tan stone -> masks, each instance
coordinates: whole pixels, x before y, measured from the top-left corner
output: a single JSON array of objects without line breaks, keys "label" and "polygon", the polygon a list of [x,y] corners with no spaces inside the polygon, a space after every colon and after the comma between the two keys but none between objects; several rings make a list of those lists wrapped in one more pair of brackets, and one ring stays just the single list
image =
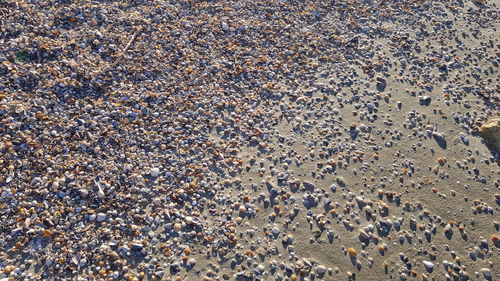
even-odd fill
[{"label": "tan stone", "polygon": [[495,118],[491,118],[484,123],[479,129],[479,134],[488,141],[488,144],[494,149],[498,152],[500,152],[500,117],[493,117]]}]

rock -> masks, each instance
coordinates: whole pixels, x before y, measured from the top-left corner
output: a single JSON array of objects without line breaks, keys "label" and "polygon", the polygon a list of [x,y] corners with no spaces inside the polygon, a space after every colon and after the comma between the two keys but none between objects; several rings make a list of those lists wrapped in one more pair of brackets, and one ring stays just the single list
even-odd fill
[{"label": "rock", "polygon": [[105,194],[103,190],[99,188],[99,190],[97,192],[97,197],[102,199],[103,198],[105,197]]},{"label": "rock", "polygon": [[105,220],[106,220],[106,214],[102,213],[98,213],[96,218],[97,220],[97,222],[101,222]]},{"label": "rock", "polygon": [[280,233],[280,229],[276,227],[274,227],[271,231],[272,235],[275,237],[277,237]]},{"label": "rock", "polygon": [[419,101],[421,105],[429,105],[431,103],[431,99],[433,99],[429,96],[424,96],[420,98]]},{"label": "rock", "polygon": [[176,263],[174,263],[170,265],[170,272],[173,273],[177,273],[179,270],[179,265]]},{"label": "rock", "polygon": [[150,171],[150,175],[153,177],[158,177],[160,173],[160,169],[158,168],[151,168]]},{"label": "rock", "polygon": [[155,197],[157,198],[155,198],[152,200],[153,204],[157,206],[161,206],[162,203],[161,198]]},{"label": "rock", "polygon": [[285,244],[289,244],[293,243],[294,239],[292,235],[288,234],[287,236],[283,238],[283,241]]},{"label": "rock", "polygon": [[373,212],[373,210],[371,206],[368,205],[363,208],[366,213],[366,214],[371,215]]},{"label": "rock", "polygon": [[175,223],[173,227],[174,231],[178,232],[182,229],[182,225],[179,223]]},{"label": "rock", "polygon": [[316,269],[316,272],[321,275],[325,274],[327,269],[326,268],[326,267],[322,265],[318,265]]},{"label": "rock", "polygon": [[432,135],[434,139],[437,143],[442,149],[446,149],[447,147],[447,143],[445,135],[441,133],[437,132],[433,131],[435,132],[432,132]]},{"label": "rock", "polygon": [[347,183],[343,177],[338,177],[336,178],[336,182],[339,186],[343,187],[346,187],[347,185]]},{"label": "rock", "polygon": [[386,86],[387,86],[386,81],[383,77],[377,77],[376,80],[376,87],[379,92],[383,92],[385,90]]},{"label": "rock", "polygon": [[490,280],[492,278],[492,274],[490,269],[487,268],[483,268],[480,270],[483,275],[485,279]]},{"label": "rock", "polygon": [[423,263],[427,271],[428,273],[429,271],[429,273],[433,271],[434,265],[432,262],[428,261],[424,261],[421,263]]},{"label": "rock", "polygon": [[362,240],[366,240],[370,239],[370,234],[367,233],[363,230],[359,230],[359,238]]},{"label": "rock", "polygon": [[86,189],[82,189],[84,188],[80,189],[79,188],[79,193],[81,198],[85,198],[84,199],[88,197],[89,193],[90,192]]},{"label": "rock", "polygon": [[305,188],[312,191],[315,189],[315,185],[313,183],[306,181],[304,181],[303,184],[304,188]]},{"label": "rock", "polygon": [[158,270],[160,271],[157,271],[153,274],[156,276],[157,276],[161,279],[164,275],[164,271],[162,270]]},{"label": "rock", "polygon": [[444,232],[445,236],[449,239],[451,239],[451,238],[453,234],[453,230],[450,224],[446,224],[444,228]]},{"label": "rock", "polygon": [[468,146],[470,142],[469,139],[466,134],[462,132],[459,136],[460,136],[460,138],[464,144]]},{"label": "rock", "polygon": [[131,246],[131,250],[134,251],[141,251],[144,247],[142,243],[132,243]]},{"label": "rock", "polygon": [[194,223],[193,219],[194,218],[190,216],[186,216],[184,219],[187,225],[192,225]]},{"label": "rock", "polygon": [[500,117],[496,117],[490,119],[483,124],[479,129],[479,133],[482,137],[488,141],[488,143],[495,151],[500,152]]}]

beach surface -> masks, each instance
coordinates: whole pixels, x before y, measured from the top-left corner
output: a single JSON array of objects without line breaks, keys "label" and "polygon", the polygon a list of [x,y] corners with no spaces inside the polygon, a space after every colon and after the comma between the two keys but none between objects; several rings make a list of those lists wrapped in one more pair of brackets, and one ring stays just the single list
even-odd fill
[{"label": "beach surface", "polygon": [[362,1],[29,1],[7,0],[0,4],[0,280],[383,280],[500,280],[500,93],[498,69],[500,63],[499,0],[388,1],[384,0]]}]

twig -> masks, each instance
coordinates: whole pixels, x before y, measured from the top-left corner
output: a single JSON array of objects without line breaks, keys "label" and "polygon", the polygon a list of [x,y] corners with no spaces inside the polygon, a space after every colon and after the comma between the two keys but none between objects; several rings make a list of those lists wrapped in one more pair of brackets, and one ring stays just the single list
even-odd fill
[{"label": "twig", "polygon": [[121,54],[118,58],[113,65],[116,65],[121,62],[121,61],[124,57],[129,48],[131,47],[135,40],[139,35],[142,31],[143,29],[141,26],[132,36],[132,37],[128,43],[123,50]]},{"label": "twig", "polygon": [[131,39],[126,46],[123,51],[124,55],[130,47],[134,40],[136,39],[140,32],[142,32],[142,27],[138,29],[133,35]]}]

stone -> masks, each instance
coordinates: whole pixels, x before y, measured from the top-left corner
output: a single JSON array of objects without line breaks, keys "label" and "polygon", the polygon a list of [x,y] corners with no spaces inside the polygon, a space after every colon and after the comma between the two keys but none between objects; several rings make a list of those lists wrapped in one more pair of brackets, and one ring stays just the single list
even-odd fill
[{"label": "stone", "polygon": [[429,105],[431,102],[432,97],[431,99],[431,97],[426,95],[426,96],[421,97],[420,100],[419,99],[421,105]]},{"label": "stone", "polygon": [[273,236],[277,237],[280,233],[280,229],[276,227],[274,227],[271,231],[273,235]]},{"label": "stone", "polygon": [[304,188],[305,188],[312,191],[313,190],[315,189],[315,185],[313,183],[306,181],[304,181],[303,184]]},{"label": "stone", "polygon": [[484,278],[488,280],[492,278],[492,274],[490,269],[488,268],[482,268],[481,271],[482,275],[483,273]]},{"label": "stone", "polygon": [[432,262],[428,261],[422,261],[422,263],[423,263],[425,267],[428,272],[432,272],[434,267],[434,264]]},{"label": "stone", "polygon": [[131,246],[131,250],[134,251],[141,251],[144,247],[142,243],[132,243]]},{"label": "stone", "polygon": [[84,188],[80,189],[79,188],[79,193],[81,198],[85,198],[84,199],[88,197],[89,193],[90,192],[86,189],[82,189]]},{"label": "stone", "polygon": [[317,273],[321,275],[326,273],[326,269],[327,270],[325,266],[321,265],[318,265],[316,269]]},{"label": "stone", "polygon": [[158,168],[151,168],[150,171],[150,175],[153,177],[158,177],[160,173],[160,169]]},{"label": "stone", "polygon": [[488,120],[482,125],[479,128],[479,133],[483,138],[487,140],[489,146],[493,148],[496,152],[500,152],[500,117],[496,117]]},{"label": "stone", "polygon": [[97,222],[101,222],[105,220],[106,220],[106,214],[102,213],[98,213],[96,218],[97,220]]}]

